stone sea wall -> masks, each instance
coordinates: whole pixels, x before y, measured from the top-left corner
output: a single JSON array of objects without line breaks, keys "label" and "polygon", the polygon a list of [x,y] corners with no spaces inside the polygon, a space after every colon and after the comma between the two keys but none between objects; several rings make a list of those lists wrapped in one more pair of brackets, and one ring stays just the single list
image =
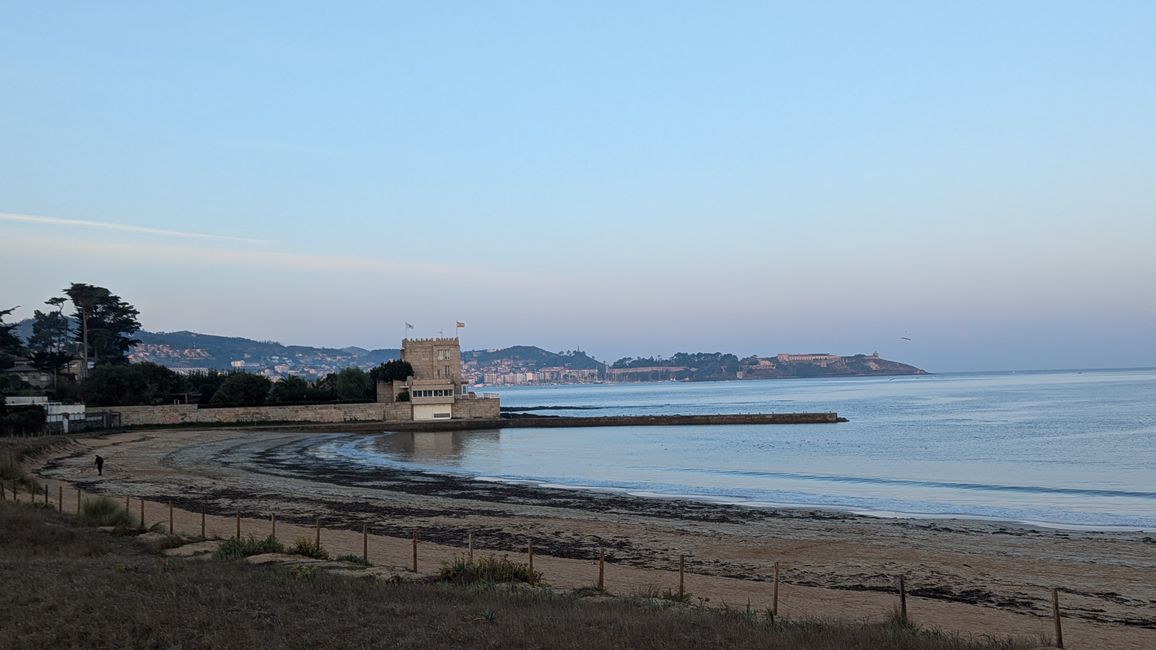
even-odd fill
[{"label": "stone sea wall", "polygon": [[120,414],[122,426],[172,425],[179,424],[248,424],[266,422],[305,422],[330,423],[409,420],[412,416],[409,403],[356,403],[351,404],[295,405],[209,408],[200,408],[195,404],[184,404],[149,406],[129,406],[111,407],[105,410]]}]

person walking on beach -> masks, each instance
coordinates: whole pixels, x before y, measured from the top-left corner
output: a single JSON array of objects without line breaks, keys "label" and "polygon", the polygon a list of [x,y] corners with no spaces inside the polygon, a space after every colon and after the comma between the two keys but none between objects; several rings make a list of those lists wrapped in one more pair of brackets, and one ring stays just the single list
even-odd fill
[{"label": "person walking on beach", "polygon": [[98,475],[103,476],[103,470],[104,460],[102,456],[96,454],[95,461],[95,465],[98,471]]}]

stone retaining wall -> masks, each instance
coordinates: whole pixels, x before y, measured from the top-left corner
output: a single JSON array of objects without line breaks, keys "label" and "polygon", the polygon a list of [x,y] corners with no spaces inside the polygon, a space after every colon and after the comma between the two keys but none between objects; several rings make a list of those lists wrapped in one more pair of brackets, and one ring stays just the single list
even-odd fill
[{"label": "stone retaining wall", "polygon": [[136,426],[190,424],[242,424],[266,422],[309,422],[332,423],[368,421],[394,421],[411,419],[410,405],[406,403],[357,403],[351,404],[293,405],[241,407],[201,408],[194,404],[110,407],[106,410],[120,414],[122,426]]}]

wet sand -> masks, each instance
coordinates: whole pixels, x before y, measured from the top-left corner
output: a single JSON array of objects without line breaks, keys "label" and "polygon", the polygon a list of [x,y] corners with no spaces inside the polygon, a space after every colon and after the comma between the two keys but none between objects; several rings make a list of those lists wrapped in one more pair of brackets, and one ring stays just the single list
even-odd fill
[{"label": "wet sand", "polygon": [[[522,555],[533,539],[536,566],[554,587],[573,588],[594,584],[598,549],[606,549],[606,587],[614,593],[637,594],[676,588],[678,556],[686,555],[687,589],[695,602],[761,610],[771,606],[774,561],[781,561],[780,614],[789,616],[879,620],[890,616],[897,604],[895,575],[906,575],[911,618],[918,623],[974,635],[1052,635],[1050,590],[1059,586],[1067,647],[1156,648],[1156,536],[1142,533],[1076,532],[970,520],[884,520],[825,510],[752,508],[682,500],[643,498],[618,493],[543,488],[392,470],[355,468],[336,462],[320,462],[301,453],[324,438],[345,436],[318,432],[220,429],[135,432],[82,440],[74,450],[44,460],[41,477],[73,484],[87,492],[149,499],[149,520],[168,520],[166,501],[175,504],[178,531],[198,532],[202,507],[208,514],[210,534],[232,535],[235,512],[244,515],[246,531],[268,535],[270,513],[277,516],[279,538],[309,534],[315,517],[322,517],[327,549],[360,554],[362,526],[370,527],[373,563],[407,567],[410,562],[409,536],[415,531],[421,541],[421,571],[434,572],[439,563],[463,552],[471,532],[476,549]],[[96,452],[106,458],[105,476],[98,477],[91,461]]]}]

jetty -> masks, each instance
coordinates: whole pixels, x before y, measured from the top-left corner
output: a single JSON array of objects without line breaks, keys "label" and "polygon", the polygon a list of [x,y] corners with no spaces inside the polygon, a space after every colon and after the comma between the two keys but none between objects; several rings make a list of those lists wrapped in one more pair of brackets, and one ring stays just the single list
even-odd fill
[{"label": "jetty", "polygon": [[389,431],[446,431],[480,429],[517,428],[566,428],[707,425],[777,425],[800,424],[829,424],[849,421],[834,412],[802,413],[677,415],[585,416],[581,417],[521,415],[491,419],[447,420],[392,422],[385,425]]}]

